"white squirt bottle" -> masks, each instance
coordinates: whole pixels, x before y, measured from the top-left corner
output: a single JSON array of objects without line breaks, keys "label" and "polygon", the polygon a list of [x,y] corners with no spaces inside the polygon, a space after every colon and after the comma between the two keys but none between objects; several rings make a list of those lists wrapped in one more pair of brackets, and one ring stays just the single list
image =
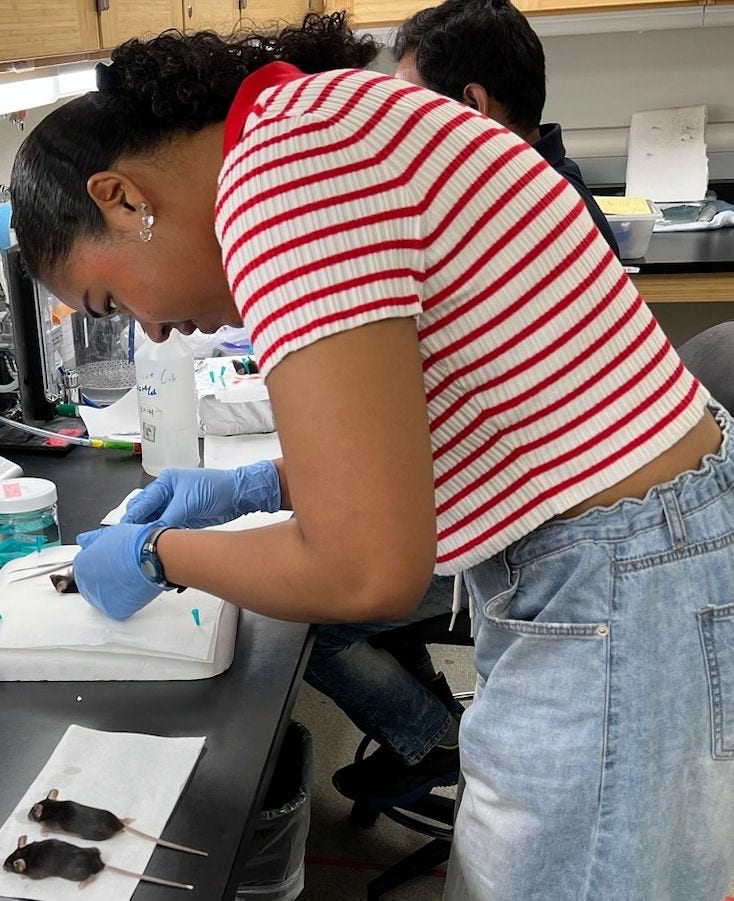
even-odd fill
[{"label": "white squirt bottle", "polygon": [[149,474],[156,477],[166,467],[198,467],[200,463],[196,394],[192,353],[177,331],[173,329],[164,343],[156,343],[148,338],[135,350],[135,368],[141,433],[142,467]]}]

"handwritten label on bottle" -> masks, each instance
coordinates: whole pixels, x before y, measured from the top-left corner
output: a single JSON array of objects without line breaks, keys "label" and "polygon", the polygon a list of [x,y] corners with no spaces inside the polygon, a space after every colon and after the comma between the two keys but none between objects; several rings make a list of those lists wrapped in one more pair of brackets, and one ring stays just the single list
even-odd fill
[{"label": "handwritten label on bottle", "polygon": [[143,374],[138,379],[137,389],[139,394],[149,396],[157,396],[159,392],[158,386],[170,385],[176,383],[177,377],[176,372],[168,368],[163,368],[158,372],[152,370]]}]

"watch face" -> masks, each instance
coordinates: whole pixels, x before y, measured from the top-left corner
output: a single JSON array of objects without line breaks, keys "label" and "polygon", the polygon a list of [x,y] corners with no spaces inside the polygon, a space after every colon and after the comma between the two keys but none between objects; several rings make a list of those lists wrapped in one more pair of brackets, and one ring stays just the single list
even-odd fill
[{"label": "watch face", "polygon": [[156,567],[155,562],[145,551],[141,561],[140,568],[145,577],[154,582],[157,582],[159,578],[159,574]]}]

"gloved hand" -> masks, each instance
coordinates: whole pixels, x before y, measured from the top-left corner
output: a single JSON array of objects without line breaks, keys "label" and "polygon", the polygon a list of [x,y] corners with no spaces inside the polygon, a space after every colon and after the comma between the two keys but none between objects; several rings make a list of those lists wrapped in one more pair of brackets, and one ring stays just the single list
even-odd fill
[{"label": "gloved hand", "polygon": [[278,471],[272,461],[267,460],[230,470],[166,468],[157,479],[130,501],[122,518],[121,523],[143,523],[158,520],[165,525],[194,529],[228,522],[243,514],[257,511],[274,512],[280,509],[281,495]]},{"label": "gloved hand", "polygon": [[75,557],[73,567],[75,580],[80,593],[87,601],[111,618],[121,621],[130,617],[160,594],[161,588],[148,579],[140,569],[141,550],[146,538],[155,526],[161,523],[138,525],[120,525],[103,528],[79,534],[75,540],[83,548]]}]

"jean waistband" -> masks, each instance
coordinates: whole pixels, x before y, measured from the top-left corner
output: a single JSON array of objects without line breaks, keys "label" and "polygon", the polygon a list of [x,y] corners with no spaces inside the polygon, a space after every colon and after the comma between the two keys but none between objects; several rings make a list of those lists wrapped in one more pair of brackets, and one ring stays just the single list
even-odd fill
[{"label": "jean waistband", "polygon": [[[724,408],[712,402],[709,407],[722,431],[722,441],[718,452],[705,456],[699,469],[683,472],[673,480],[653,487],[643,499],[631,498],[621,499],[610,507],[594,508],[574,518],[549,521],[510,546],[506,552],[516,564],[529,562],[533,559],[585,541],[627,541],[634,533],[665,525],[671,537],[671,546],[676,547],[686,542],[684,518],[734,488],[734,456],[731,438],[732,418]],[[732,497],[732,515],[734,519],[734,491]]]}]

